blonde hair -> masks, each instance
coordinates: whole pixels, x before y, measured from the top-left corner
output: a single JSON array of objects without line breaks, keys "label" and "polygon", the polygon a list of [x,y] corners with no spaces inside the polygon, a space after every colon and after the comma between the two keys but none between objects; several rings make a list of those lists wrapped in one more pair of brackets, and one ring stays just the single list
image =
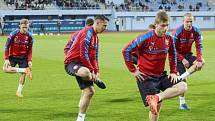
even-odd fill
[{"label": "blonde hair", "polygon": [[21,19],[20,22],[20,24],[29,24],[29,20],[27,19]]},{"label": "blonde hair", "polygon": [[153,24],[151,24],[147,27],[150,29],[155,29],[155,25]]},{"label": "blonde hair", "polygon": [[169,17],[167,13],[165,12],[167,11],[161,10],[156,14],[155,20],[155,24],[162,23],[160,22],[165,22],[169,21]]}]

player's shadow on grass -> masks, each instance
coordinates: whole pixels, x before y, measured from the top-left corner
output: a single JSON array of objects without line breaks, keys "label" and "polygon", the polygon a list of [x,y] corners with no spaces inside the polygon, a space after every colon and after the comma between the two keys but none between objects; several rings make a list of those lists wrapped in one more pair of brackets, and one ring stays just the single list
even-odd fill
[{"label": "player's shadow on grass", "polygon": [[42,112],[47,112],[51,110],[39,109],[0,109],[0,112],[3,113],[14,113],[19,112],[17,113],[23,112],[30,113],[34,113],[39,111]]},{"label": "player's shadow on grass", "polygon": [[107,101],[110,102],[115,103],[122,102],[128,102],[136,100],[133,98],[119,98],[117,99],[112,99]]},{"label": "player's shadow on grass", "polygon": [[67,118],[76,117],[77,115],[77,113],[65,112],[58,112],[60,113],[56,113],[52,114],[53,117],[58,118]]}]

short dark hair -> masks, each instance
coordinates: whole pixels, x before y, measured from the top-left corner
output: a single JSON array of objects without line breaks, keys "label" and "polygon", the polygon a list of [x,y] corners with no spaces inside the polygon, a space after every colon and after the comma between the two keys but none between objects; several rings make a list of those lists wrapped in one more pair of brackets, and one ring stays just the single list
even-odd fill
[{"label": "short dark hair", "polygon": [[92,18],[88,18],[86,21],[86,25],[91,26],[94,24],[94,20]]},{"label": "short dark hair", "polygon": [[193,15],[190,13],[185,13],[184,16],[184,20],[185,18],[186,17],[192,17],[193,19]]},{"label": "short dark hair", "polygon": [[95,18],[95,20],[99,20],[98,19],[105,21],[105,20],[109,21],[109,19],[104,15],[97,15]]},{"label": "short dark hair", "polygon": [[192,14],[190,13],[186,13],[185,12],[184,17],[187,16],[185,17],[189,16],[187,17],[192,17]]}]

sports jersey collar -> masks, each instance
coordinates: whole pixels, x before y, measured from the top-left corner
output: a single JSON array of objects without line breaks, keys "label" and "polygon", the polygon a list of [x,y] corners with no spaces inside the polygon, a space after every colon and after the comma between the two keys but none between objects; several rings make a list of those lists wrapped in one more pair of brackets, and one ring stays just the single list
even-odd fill
[{"label": "sports jersey collar", "polygon": [[26,33],[22,33],[20,29],[18,29],[20,34],[24,35],[29,33],[28,32],[28,30]]},{"label": "sports jersey collar", "polygon": [[189,31],[184,28],[184,25],[182,25],[184,30],[187,32],[191,32],[193,28],[193,26],[191,26]]}]

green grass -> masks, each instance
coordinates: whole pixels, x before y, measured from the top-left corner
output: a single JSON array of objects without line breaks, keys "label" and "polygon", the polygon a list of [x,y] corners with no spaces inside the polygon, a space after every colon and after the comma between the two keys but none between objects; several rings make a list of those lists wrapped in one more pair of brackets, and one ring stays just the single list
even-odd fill
[{"label": "green grass", "polygon": [[[78,110],[79,97],[81,93],[74,78],[67,75],[64,70],[64,58],[63,49],[70,35],[63,35],[61,36],[35,36],[35,40],[33,52],[33,73],[34,79],[31,81],[27,80],[24,89],[24,98],[18,99],[15,94],[18,84],[19,74],[5,74],[0,69],[0,121],[75,121]],[[102,90],[96,87],[96,93],[94,96],[87,115],[87,121],[148,121],[148,109],[144,107],[141,99],[134,79],[125,66],[121,53],[122,47],[141,33],[106,33],[101,35],[100,36],[100,52],[99,54],[101,79],[106,80],[107,88],[106,90]],[[204,50],[203,52],[206,64],[203,70],[190,77],[188,82],[189,90],[187,93],[186,98],[189,105],[192,109],[189,111],[180,111],[178,108],[178,98],[164,101],[160,117],[160,121],[215,121],[215,109],[214,105],[215,93],[214,73],[215,51],[214,31],[203,31],[204,41]],[[6,37],[0,36],[0,58],[3,58],[3,52]],[[3,59],[1,60],[0,65],[3,65]]]}]

